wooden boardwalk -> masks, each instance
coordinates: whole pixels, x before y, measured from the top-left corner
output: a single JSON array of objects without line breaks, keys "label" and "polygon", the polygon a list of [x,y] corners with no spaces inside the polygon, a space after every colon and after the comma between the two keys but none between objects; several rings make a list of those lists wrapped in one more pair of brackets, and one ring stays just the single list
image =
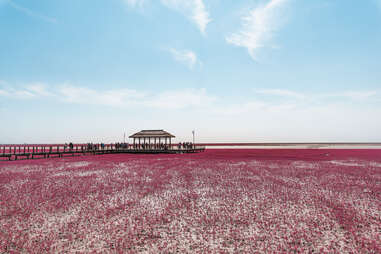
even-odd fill
[{"label": "wooden boardwalk", "polygon": [[76,144],[71,148],[66,145],[0,145],[0,160],[11,160],[28,159],[49,158],[53,158],[69,156],[94,155],[111,154],[126,154],[130,153],[135,154],[170,154],[193,153],[203,152],[206,148],[201,146],[196,146],[189,148],[179,148],[175,146],[168,147],[164,149],[152,147],[146,148],[138,147],[130,145],[125,147],[119,147],[114,144],[103,144],[105,145],[96,144],[89,148],[86,144]]}]

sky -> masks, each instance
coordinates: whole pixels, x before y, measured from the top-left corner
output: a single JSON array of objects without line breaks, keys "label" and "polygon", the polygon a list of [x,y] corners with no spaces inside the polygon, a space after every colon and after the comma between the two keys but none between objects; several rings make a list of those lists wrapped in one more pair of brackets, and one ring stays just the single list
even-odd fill
[{"label": "sky", "polygon": [[32,0],[0,0],[0,143],[121,142],[125,132],[127,136],[143,129],[164,129],[174,134],[177,141],[191,141],[194,129],[197,142],[381,142],[381,0],[243,0]]}]

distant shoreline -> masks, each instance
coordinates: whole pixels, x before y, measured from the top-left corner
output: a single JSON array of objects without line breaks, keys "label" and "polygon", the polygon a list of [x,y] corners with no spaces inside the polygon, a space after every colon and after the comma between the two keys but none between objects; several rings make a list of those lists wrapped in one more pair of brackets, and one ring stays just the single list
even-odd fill
[{"label": "distant shoreline", "polygon": [[[381,142],[276,142],[229,142],[207,143],[200,143],[196,142],[196,145],[211,146],[288,146],[311,145],[321,145],[325,146],[327,145],[331,146],[332,145],[336,146],[345,145],[351,145],[358,146],[356,145],[364,146],[362,145],[373,146],[381,146]],[[63,145],[66,143],[17,143],[11,144],[1,144],[0,145],[4,146],[8,146],[37,145],[41,145],[39,146],[46,145],[55,146],[59,145]],[[88,143],[74,143],[80,145],[85,145]],[[177,145],[177,143],[172,143],[173,147]],[[111,142],[114,143],[116,142]]]},{"label": "distant shoreline", "polygon": [[307,145],[374,145],[381,146],[381,142],[372,142],[368,143],[364,142],[290,142],[270,143],[264,142],[266,143],[198,143],[198,145],[213,146],[280,146]]},{"label": "distant shoreline", "polygon": [[[307,142],[273,143],[252,143],[254,142],[246,143],[207,143],[196,143],[197,146],[203,146],[209,149],[381,149],[381,142],[372,142],[368,143],[364,142]],[[0,146],[11,147],[36,146],[39,147],[63,146],[66,144],[48,144],[0,144]],[[171,145],[175,147],[179,144],[175,143]],[[87,145],[85,144],[75,144],[78,145]]]},{"label": "distant shoreline", "polygon": [[325,142],[321,143],[317,142],[315,143],[203,143],[199,144],[207,148],[212,149],[286,149],[284,148],[293,149],[381,149],[381,143],[369,143],[339,142],[333,143]]}]

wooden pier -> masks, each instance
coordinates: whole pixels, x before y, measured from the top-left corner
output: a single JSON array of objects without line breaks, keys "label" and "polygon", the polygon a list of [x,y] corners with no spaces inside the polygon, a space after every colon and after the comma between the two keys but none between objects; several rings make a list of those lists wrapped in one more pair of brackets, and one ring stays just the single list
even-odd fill
[{"label": "wooden pier", "polygon": [[62,145],[0,145],[0,160],[13,160],[26,159],[49,158],[71,156],[91,155],[114,154],[126,154],[130,153],[135,154],[170,154],[193,153],[203,152],[206,147],[198,146],[186,147],[186,148],[173,145],[163,147],[153,146],[127,145],[122,146],[117,144],[92,144],[90,147],[86,144],[73,144],[72,146]]}]

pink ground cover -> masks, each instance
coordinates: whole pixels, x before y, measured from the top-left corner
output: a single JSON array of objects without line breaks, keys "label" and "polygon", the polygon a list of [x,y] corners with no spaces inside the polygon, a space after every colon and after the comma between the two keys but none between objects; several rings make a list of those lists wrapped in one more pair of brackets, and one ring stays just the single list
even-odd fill
[{"label": "pink ground cover", "polygon": [[123,253],[311,253],[381,253],[381,150],[319,150],[297,149],[255,150],[240,149],[236,150],[211,150],[198,154],[168,155],[131,155],[125,154],[0,162],[0,253],[66,253],[70,252]]}]

